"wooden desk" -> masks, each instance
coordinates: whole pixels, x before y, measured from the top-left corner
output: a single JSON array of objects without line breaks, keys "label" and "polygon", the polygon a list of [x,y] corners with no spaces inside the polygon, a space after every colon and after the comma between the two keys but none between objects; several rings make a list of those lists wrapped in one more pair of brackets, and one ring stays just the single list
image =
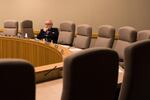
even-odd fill
[{"label": "wooden desk", "polygon": [[49,44],[45,44],[41,42],[37,42],[32,40],[32,41],[28,39],[24,39],[8,37],[0,37],[0,58],[18,58],[27,60],[35,66],[35,67],[40,66],[56,63],[61,62],[63,61],[63,57],[61,53],[52,46],[49,46]]},{"label": "wooden desk", "polygon": [[[42,66],[35,67],[36,79],[36,83],[42,82],[55,79],[60,78],[62,78],[63,74],[62,76],[63,64],[63,60],[62,62],[50,64]],[[73,53],[69,50],[70,49],[65,48],[60,45],[59,44],[57,49],[60,53],[61,52],[63,59]],[[55,45],[51,44],[53,45],[49,45],[56,48]]]},{"label": "wooden desk", "polygon": [[[2,36],[0,38],[0,58],[18,58],[27,60],[35,66],[36,83],[41,82],[62,77],[63,61],[63,59],[72,53],[69,49],[65,48],[60,45],[54,44],[48,44],[43,41],[36,41],[32,39],[24,39],[12,37],[8,37]],[[123,71],[124,70],[120,69],[118,78],[118,82],[122,82],[123,75]]]},{"label": "wooden desk", "polygon": [[[28,61],[35,66],[36,80],[38,82],[45,81],[49,79],[54,79],[49,77],[54,76],[50,74],[56,72],[54,71],[50,73],[50,71],[54,69],[54,68],[57,69],[62,70],[63,63],[63,59],[67,56],[71,54],[71,50],[70,52],[69,49],[64,48],[61,46],[56,44],[48,43],[44,41],[39,41],[31,39],[27,39],[12,37],[0,36],[0,58],[13,58],[24,59]],[[60,75],[56,75],[55,77],[60,77]],[[49,73],[47,73],[48,71]]]}]

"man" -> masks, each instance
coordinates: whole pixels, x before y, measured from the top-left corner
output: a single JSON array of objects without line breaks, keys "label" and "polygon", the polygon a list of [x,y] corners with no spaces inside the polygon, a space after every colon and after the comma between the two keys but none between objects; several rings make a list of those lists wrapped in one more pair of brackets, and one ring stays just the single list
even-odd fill
[{"label": "man", "polygon": [[53,42],[53,43],[57,43],[59,32],[57,28],[52,28],[53,24],[54,23],[50,20],[46,20],[48,21],[45,21],[45,26],[42,30],[41,28],[39,35],[36,37],[39,39],[44,39],[48,42],[54,41]]}]

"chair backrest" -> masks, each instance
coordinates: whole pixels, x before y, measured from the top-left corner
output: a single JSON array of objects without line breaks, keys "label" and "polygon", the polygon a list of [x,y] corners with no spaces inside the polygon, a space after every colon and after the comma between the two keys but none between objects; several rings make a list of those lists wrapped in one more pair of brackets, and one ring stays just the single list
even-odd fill
[{"label": "chair backrest", "polygon": [[109,25],[103,25],[99,27],[98,30],[98,35],[97,39],[95,43],[95,47],[103,47],[112,48],[113,43],[115,38],[115,28],[113,26]]},{"label": "chair backrest", "polygon": [[61,100],[113,100],[117,83],[118,71],[118,61],[119,61],[117,53],[111,49],[105,48],[90,48],[72,55],[66,58],[64,62],[64,69],[63,76],[64,74],[63,81],[63,89],[62,96]]},{"label": "chair backrest", "polygon": [[130,26],[125,26],[120,28],[119,29],[118,31],[119,39],[114,42],[113,47],[114,50],[117,51],[117,52],[119,55],[120,60],[123,60],[124,58],[124,52],[125,48],[131,44],[132,43],[136,41],[137,35],[137,31],[135,30],[136,29]]},{"label": "chair backrest", "polygon": [[139,31],[137,35],[137,41],[148,39],[150,39],[150,30],[141,30],[143,31]]},{"label": "chair backrest", "polygon": [[63,21],[65,22],[61,22],[60,25],[60,30],[58,39],[58,43],[62,44],[69,45],[71,46],[73,42],[73,40],[75,33],[75,23],[71,21]]},{"label": "chair backrest", "polygon": [[0,62],[0,98],[4,100],[35,100],[35,84],[34,69],[32,65],[27,62],[23,60],[15,59],[1,59]]},{"label": "chair backrest", "polygon": [[150,87],[150,80],[149,75],[150,77],[150,40],[143,40],[135,43],[125,49],[125,66],[126,64],[124,75],[122,86],[120,92],[119,99],[117,100],[150,100],[150,93],[149,95]]},{"label": "chair backrest", "polygon": [[5,35],[16,36],[18,32],[18,21],[14,20],[7,20],[5,21],[4,22],[4,30],[3,34]]},{"label": "chair backrest", "polygon": [[24,37],[25,35],[26,33],[28,37],[29,38],[34,38],[33,26],[33,22],[30,20],[25,20],[21,22],[21,32]]},{"label": "chair backrest", "polygon": [[92,27],[91,26],[86,24],[81,24],[83,25],[79,25],[77,28],[77,34],[75,40],[74,38],[73,46],[77,48],[84,49],[89,48],[91,40],[92,32]]}]

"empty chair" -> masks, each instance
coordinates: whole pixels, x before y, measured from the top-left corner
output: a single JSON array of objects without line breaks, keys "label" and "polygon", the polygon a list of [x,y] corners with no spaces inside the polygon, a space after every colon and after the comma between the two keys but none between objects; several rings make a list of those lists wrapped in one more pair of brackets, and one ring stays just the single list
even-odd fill
[{"label": "empty chair", "polygon": [[24,38],[25,36],[26,33],[27,35],[27,37],[30,38],[34,38],[33,26],[33,22],[30,20],[23,20],[25,21],[21,22],[21,32]]},{"label": "empty chair", "polygon": [[5,35],[12,36],[16,36],[18,32],[18,21],[14,20],[6,20],[4,23],[4,30],[3,34]]},{"label": "empty chair", "polygon": [[92,27],[91,26],[86,24],[81,24],[83,25],[79,25],[77,28],[77,34],[73,42],[73,47],[69,48],[71,52],[72,51],[74,53],[81,51],[84,49],[85,49],[89,48],[91,40],[92,32]]},{"label": "empty chair", "polygon": [[150,30],[141,30],[143,31],[139,31],[137,35],[137,41],[148,39],[150,39]]},{"label": "empty chair", "polygon": [[118,71],[118,61],[119,61],[117,53],[111,49],[99,48],[90,48],[72,55],[68,57],[64,60],[64,69],[63,76],[64,74],[63,81],[63,89],[62,96],[61,100],[113,100],[115,93],[117,83]]},{"label": "empty chair", "polygon": [[89,48],[90,43],[91,41],[92,31],[92,27],[90,25],[84,24],[83,25],[79,25],[77,28],[77,34],[75,39],[74,40],[73,46],[77,48],[84,49]]},{"label": "empty chair", "polygon": [[34,69],[32,65],[27,62],[23,60],[15,59],[1,59],[0,62],[0,98],[4,100],[35,100],[35,84]]},{"label": "empty chair", "polygon": [[137,35],[137,31],[132,27],[128,26],[124,26],[124,27],[119,28],[118,32],[119,36],[119,39],[114,42],[113,47],[114,50],[117,51],[118,55],[119,54],[120,61],[120,65],[124,68],[124,63],[123,62],[124,56],[124,52],[125,48],[132,44],[132,43],[136,41]]},{"label": "empty chair", "polygon": [[125,66],[126,64],[124,75],[123,81],[121,89],[119,99],[117,100],[150,100],[150,93],[149,95],[150,87],[150,77],[149,79],[150,73],[150,40],[142,40],[144,41],[139,41],[133,44],[125,49]]},{"label": "empty chair", "polygon": [[71,21],[65,21],[61,23],[60,26],[60,30],[58,39],[58,43],[65,45],[67,45],[72,46],[73,40],[75,33],[75,23]]},{"label": "empty chair", "polygon": [[98,35],[97,39],[95,43],[95,47],[103,47],[112,48],[113,43],[115,38],[115,28],[113,26],[109,25],[103,25],[99,27],[98,31]]}]

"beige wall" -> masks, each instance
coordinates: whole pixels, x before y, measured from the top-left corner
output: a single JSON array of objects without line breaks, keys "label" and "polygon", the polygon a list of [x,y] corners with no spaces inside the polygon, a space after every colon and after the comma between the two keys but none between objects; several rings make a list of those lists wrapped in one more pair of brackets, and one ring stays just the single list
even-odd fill
[{"label": "beige wall", "polygon": [[49,18],[53,19],[54,25],[54,26],[58,27],[60,22],[64,20],[71,20],[75,22],[77,24],[81,24],[86,23],[92,25],[93,29],[93,32],[96,32],[99,25],[108,24],[114,25],[117,28],[121,26],[127,25],[131,25],[138,29],[139,30],[146,29],[150,29],[150,8],[149,3],[150,5],[150,0],[1,0],[0,3],[0,28],[3,28],[3,21],[7,19],[15,19],[19,21],[19,22],[25,19],[29,19],[33,20],[34,24],[34,28],[35,30],[39,30],[42,26],[43,25],[43,21]]}]

